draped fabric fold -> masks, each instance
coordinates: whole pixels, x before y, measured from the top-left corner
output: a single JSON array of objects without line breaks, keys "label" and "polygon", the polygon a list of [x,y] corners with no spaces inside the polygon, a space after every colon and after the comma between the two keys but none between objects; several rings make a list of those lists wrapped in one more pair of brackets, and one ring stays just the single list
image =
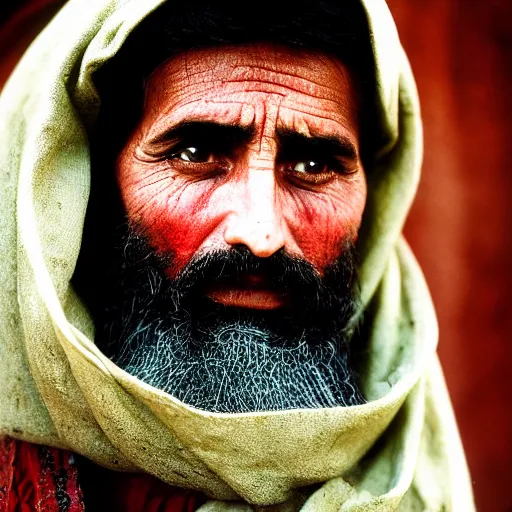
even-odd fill
[{"label": "draped fabric fold", "polygon": [[93,321],[70,284],[79,254],[90,189],[90,157],[88,131],[94,127],[101,103],[92,75],[117,53],[130,33],[163,0],[70,0],[32,45],[7,84],[0,99],[0,209],[0,373],[4,387],[0,399],[0,433],[19,439],[77,452],[106,467],[126,471],[143,471],[177,487],[201,491],[211,498],[200,510],[247,510],[250,504],[277,510],[336,510],[347,511],[438,510],[469,511],[473,509],[469,479],[448,396],[436,356],[437,325],[429,293],[417,264],[400,234],[418,182],[422,153],[420,112],[414,81],[385,0],[365,0],[375,64],[375,98],[378,103],[379,150],[371,168],[367,168],[368,200],[360,236],[362,307],[359,313],[369,331],[362,377],[367,403],[353,407],[236,414],[210,413],[195,409],[125,373],[95,347]]}]

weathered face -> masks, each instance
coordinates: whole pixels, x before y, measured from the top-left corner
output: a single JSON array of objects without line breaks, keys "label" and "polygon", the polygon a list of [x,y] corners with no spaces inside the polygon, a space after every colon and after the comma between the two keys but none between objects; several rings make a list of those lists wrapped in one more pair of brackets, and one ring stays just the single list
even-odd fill
[{"label": "weathered face", "polygon": [[128,232],[113,241],[114,255],[102,285],[96,341],[113,361],[129,373],[195,407],[216,412],[239,412],[353,405],[363,402],[350,361],[346,326],[358,306],[354,246],[366,198],[366,185],[359,154],[358,102],[354,82],[346,67],[325,55],[262,44],[185,52],[168,60],[153,73],[148,83],[142,117],[117,159],[117,178],[129,224]]},{"label": "weathered face", "polygon": [[[158,254],[172,255],[172,265],[166,271],[170,278],[176,277],[192,258],[216,250],[245,245],[257,258],[267,258],[281,249],[312,264],[320,275],[340,256],[343,241],[355,241],[366,199],[366,183],[359,153],[358,100],[354,82],[348,69],[340,61],[319,53],[295,50],[264,44],[208,49],[185,52],[172,58],[154,71],[147,86],[142,118],[121,153],[117,163],[117,177],[128,219],[147,239]],[[266,285],[264,275],[250,275],[230,287],[213,285],[205,292],[212,300],[228,306],[267,310],[282,307],[285,299]]]}]

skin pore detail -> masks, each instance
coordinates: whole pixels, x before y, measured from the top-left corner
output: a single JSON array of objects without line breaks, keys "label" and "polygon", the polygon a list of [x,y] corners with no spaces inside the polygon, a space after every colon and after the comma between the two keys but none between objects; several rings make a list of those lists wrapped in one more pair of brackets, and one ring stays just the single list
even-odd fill
[{"label": "skin pore detail", "polygon": [[[359,152],[358,94],[349,69],[339,61],[324,54],[267,44],[193,50],[176,55],[157,68],[148,81],[142,117],[120,154],[117,163],[117,178],[129,222],[143,234],[158,254],[172,254],[173,265],[166,272],[172,279],[197,255],[244,245],[258,258],[268,258],[281,249],[312,264],[320,275],[339,257],[342,241],[355,242],[366,199],[366,182]],[[264,275],[246,275],[237,286],[213,288],[207,291],[210,298],[222,304],[253,309],[275,309],[283,306],[283,298],[267,287]]]}]

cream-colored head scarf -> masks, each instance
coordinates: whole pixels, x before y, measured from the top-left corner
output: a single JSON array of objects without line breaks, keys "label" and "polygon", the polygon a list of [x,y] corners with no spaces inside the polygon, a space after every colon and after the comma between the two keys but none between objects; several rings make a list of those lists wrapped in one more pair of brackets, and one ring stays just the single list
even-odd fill
[{"label": "cream-colored head scarf", "polygon": [[204,506],[208,510],[244,510],[250,506],[275,505],[275,510],[338,511],[444,511],[469,512],[474,509],[466,466],[443,378],[436,358],[437,326],[431,300],[420,271],[400,233],[418,181],[422,153],[421,128],[417,95],[409,67],[384,0],[362,0],[368,16],[377,72],[376,92],[379,102],[383,145],[374,168],[369,171],[369,196],[361,235],[363,258],[361,272],[363,310],[370,325],[367,364],[363,374],[366,404],[353,407],[261,413],[229,414],[207,413],[188,406],[120,370],[93,345],[93,322],[70,285],[80,247],[90,185],[90,156],[85,124],[94,123],[100,102],[90,76],[116,53],[134,27],[163,0],[71,0],[31,46],[5,88],[0,101],[0,383],[0,434],[72,450],[108,467],[126,471],[144,471],[174,485],[203,491],[213,499]]}]

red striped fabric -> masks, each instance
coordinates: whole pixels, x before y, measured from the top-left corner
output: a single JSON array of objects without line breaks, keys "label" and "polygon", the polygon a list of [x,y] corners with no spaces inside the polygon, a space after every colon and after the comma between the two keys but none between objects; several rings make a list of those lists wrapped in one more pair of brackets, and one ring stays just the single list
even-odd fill
[{"label": "red striped fabric", "polygon": [[80,472],[75,460],[75,455],[67,451],[6,438],[0,438],[0,512],[99,512],[98,507],[107,512],[191,512],[204,502],[204,497],[195,492],[171,487],[151,476],[121,473],[107,470],[88,463],[92,468],[92,475],[98,477],[94,482],[96,498],[100,502],[94,505],[94,510],[88,510],[84,504],[83,492],[80,483]]}]

